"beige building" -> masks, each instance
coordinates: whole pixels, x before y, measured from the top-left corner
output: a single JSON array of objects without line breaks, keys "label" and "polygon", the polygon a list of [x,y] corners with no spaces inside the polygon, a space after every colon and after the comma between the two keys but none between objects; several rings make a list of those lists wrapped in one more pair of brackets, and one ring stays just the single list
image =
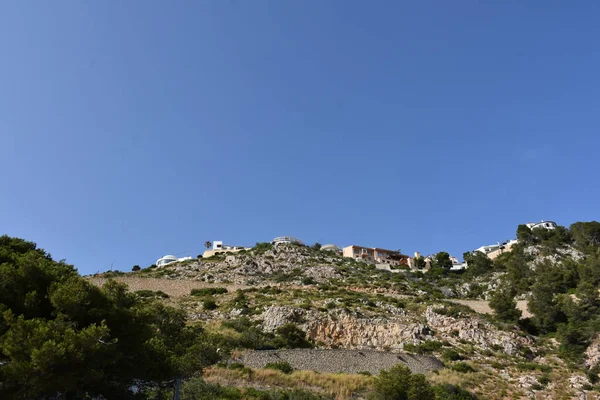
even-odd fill
[{"label": "beige building", "polygon": [[409,265],[409,256],[399,253],[401,252],[379,248],[370,248],[354,245],[343,248],[343,257],[350,258],[376,264],[387,264],[391,266]]},{"label": "beige building", "polygon": [[246,247],[240,246],[234,246],[226,245],[221,241],[213,241],[212,248],[207,250],[203,253],[203,258],[208,258],[216,254],[223,253],[235,253],[244,250],[249,250],[251,249]]}]

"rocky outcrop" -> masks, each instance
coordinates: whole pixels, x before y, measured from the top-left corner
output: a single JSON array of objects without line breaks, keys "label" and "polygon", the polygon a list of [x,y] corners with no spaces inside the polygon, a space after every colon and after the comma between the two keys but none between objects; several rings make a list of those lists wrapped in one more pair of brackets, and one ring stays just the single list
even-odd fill
[{"label": "rocky outcrop", "polygon": [[585,354],[584,364],[589,368],[596,366],[600,363],[600,336],[596,336],[592,341],[585,351],[584,356]]},{"label": "rocky outcrop", "polygon": [[436,332],[440,339],[446,340],[452,344],[457,344],[459,340],[466,340],[484,349],[489,349],[493,346],[501,346],[507,354],[515,354],[523,346],[530,346],[534,343],[530,338],[519,336],[518,334],[511,332],[500,331],[491,324],[469,316],[458,318],[437,313],[435,307],[428,306],[425,315],[429,327]]},{"label": "rocky outcrop", "polygon": [[214,283],[231,283],[241,285],[253,285],[258,283],[266,277],[276,276],[280,279],[285,279],[291,282],[300,283],[303,277],[310,277],[316,282],[328,282],[333,279],[339,279],[341,276],[332,264],[341,260],[341,256],[326,253],[317,253],[305,247],[293,245],[280,245],[264,252],[257,252],[253,250],[198,260],[188,263],[175,264],[163,268],[167,277],[174,279],[191,279]]},{"label": "rocky outcrop", "polygon": [[491,324],[474,317],[465,315],[459,318],[438,314],[433,306],[429,306],[425,313],[426,323],[405,315],[401,309],[395,313],[388,311],[387,317],[364,317],[360,313],[343,310],[335,310],[323,312],[288,306],[270,306],[257,318],[262,320],[262,329],[271,332],[285,323],[296,323],[305,331],[311,340],[326,348],[370,349],[400,352],[406,343],[417,344],[427,340],[445,340],[454,345],[458,345],[461,340],[471,342],[482,349],[489,349],[500,345],[507,354],[515,354],[523,346],[529,346],[533,344],[532,340],[512,332],[500,331]]},{"label": "rocky outcrop", "polygon": [[407,365],[413,373],[426,373],[432,370],[443,368],[443,364],[437,359],[431,356],[404,354],[366,350],[333,350],[311,349],[294,349],[290,350],[274,350],[252,351],[243,355],[239,361],[253,368],[263,368],[269,363],[287,361],[294,369],[336,373],[340,372],[351,373],[368,372],[375,374],[399,364]]}]

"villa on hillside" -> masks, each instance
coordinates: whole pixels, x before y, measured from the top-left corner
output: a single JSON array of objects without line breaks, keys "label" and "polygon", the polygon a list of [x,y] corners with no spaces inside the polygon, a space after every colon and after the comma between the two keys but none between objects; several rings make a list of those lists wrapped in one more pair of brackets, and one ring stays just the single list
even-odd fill
[{"label": "villa on hillside", "polygon": [[320,250],[325,251],[329,251],[337,253],[342,253],[342,250],[337,245],[333,244],[328,244],[321,246]]},{"label": "villa on hillside", "polygon": [[402,254],[398,251],[390,250],[379,248],[371,248],[360,246],[352,245],[343,248],[343,256],[347,258],[352,258],[370,263],[383,264],[387,264],[391,266],[409,265],[409,256]]},{"label": "villa on hillside", "polygon": [[530,222],[532,223],[527,223],[526,226],[531,229],[531,230],[540,228],[548,230],[551,230],[556,229],[557,225],[558,226],[555,222],[551,221],[542,221],[538,223]]},{"label": "villa on hillside", "polygon": [[203,254],[203,258],[207,258],[215,255],[221,253],[233,253],[238,252],[244,250],[249,250],[250,248],[242,246],[233,246],[224,244],[223,241],[212,241],[212,249],[207,249]]},{"label": "villa on hillside", "polygon": [[502,243],[498,243],[493,245],[482,246],[474,250],[473,253],[478,252],[485,254],[492,260],[496,259],[500,255],[511,250],[514,245],[518,243],[514,238],[513,240],[509,240]]},{"label": "villa on hillside", "polygon": [[280,236],[282,237],[278,237],[274,238],[272,242],[274,245],[288,243],[302,244],[302,240],[289,236]]},{"label": "villa on hillside", "polygon": [[179,258],[173,255],[167,255],[159,259],[155,263],[157,267],[161,267],[172,263],[177,262],[189,260],[192,260],[192,257],[190,256]]}]

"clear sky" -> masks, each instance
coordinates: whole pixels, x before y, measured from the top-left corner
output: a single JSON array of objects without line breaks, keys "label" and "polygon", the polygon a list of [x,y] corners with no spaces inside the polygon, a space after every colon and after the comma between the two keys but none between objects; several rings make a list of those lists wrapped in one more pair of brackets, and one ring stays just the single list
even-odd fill
[{"label": "clear sky", "polygon": [[55,1],[0,1],[0,232],[34,241],[58,259],[66,259],[85,274],[108,269],[130,270],[133,264],[148,265],[164,254],[199,255],[206,240],[221,240],[234,245],[248,245],[290,234],[310,243],[354,244],[428,253],[444,250],[459,256],[467,250],[513,237],[519,223],[548,219],[563,225],[599,218],[600,80],[600,3],[596,1],[351,1],[347,0]]}]

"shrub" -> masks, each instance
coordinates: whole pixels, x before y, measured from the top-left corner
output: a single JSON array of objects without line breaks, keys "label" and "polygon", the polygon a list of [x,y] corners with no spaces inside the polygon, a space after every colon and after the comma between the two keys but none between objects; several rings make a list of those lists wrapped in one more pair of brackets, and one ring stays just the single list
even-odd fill
[{"label": "shrub", "polygon": [[159,290],[158,291],[146,290],[139,290],[134,293],[140,297],[145,298],[157,298],[155,297],[162,298],[169,298],[169,296],[165,293]]},{"label": "shrub", "polygon": [[213,310],[217,308],[218,306],[215,300],[211,298],[207,299],[205,299],[202,304],[203,308],[206,310]]},{"label": "shrub", "polygon": [[292,366],[286,361],[279,361],[277,362],[268,363],[265,365],[265,369],[269,369],[278,370],[286,374],[290,374],[294,370]]},{"label": "shrub", "polygon": [[456,351],[452,349],[447,349],[442,353],[442,357],[444,360],[451,361],[457,361],[465,359]]},{"label": "shrub", "polygon": [[373,400],[402,399],[413,399],[418,400],[433,399],[435,396],[433,389],[426,379],[424,375],[420,374],[412,374],[409,368],[403,365],[397,365],[387,370],[382,371],[375,381],[373,394],[369,397]]},{"label": "shrub", "polygon": [[444,344],[439,341],[424,341],[422,344],[416,345],[410,343],[404,344],[404,350],[408,352],[422,354],[428,354],[441,349]]},{"label": "shrub", "polygon": [[457,362],[450,367],[452,370],[461,373],[468,373],[475,372],[475,370],[470,364],[463,362]]},{"label": "shrub", "polygon": [[313,279],[315,278],[309,277],[304,277],[302,280],[302,284],[306,285],[310,285],[318,283]]},{"label": "shrub", "polygon": [[276,329],[276,336],[274,341],[274,345],[279,348],[310,348],[314,347],[313,344],[306,339],[306,333],[292,323],[287,324],[283,325]]},{"label": "shrub", "polygon": [[435,398],[441,400],[477,400],[476,396],[469,392],[455,385],[449,384],[439,384],[434,389],[436,396]]},{"label": "shrub", "polygon": [[190,293],[193,296],[197,296],[199,297],[211,295],[217,295],[226,293],[229,291],[225,288],[221,287],[215,287],[211,288],[192,289]]},{"label": "shrub", "polygon": [[517,370],[522,371],[533,371],[538,370],[544,373],[549,373],[552,371],[552,367],[551,367],[547,365],[539,364],[531,362],[520,362],[515,365]]},{"label": "shrub", "polygon": [[141,269],[142,268],[138,265],[134,265],[132,268],[132,271],[137,272],[135,271],[140,271]]},{"label": "shrub", "polygon": [[549,374],[545,373],[538,378],[538,382],[542,385],[545,386],[549,383],[551,382],[551,378]]}]

